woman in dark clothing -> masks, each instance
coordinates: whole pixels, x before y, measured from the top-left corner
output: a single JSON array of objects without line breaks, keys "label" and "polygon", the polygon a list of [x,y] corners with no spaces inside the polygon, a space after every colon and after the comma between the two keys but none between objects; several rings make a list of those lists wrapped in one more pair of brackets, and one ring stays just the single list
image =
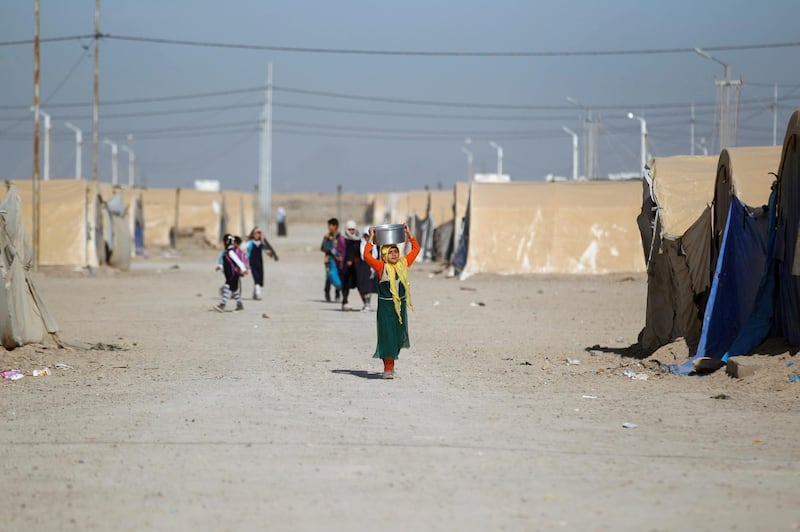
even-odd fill
[{"label": "woman in dark clothing", "polygon": [[348,298],[350,290],[357,287],[358,282],[357,269],[357,264],[359,260],[361,235],[360,237],[355,221],[349,220],[345,226],[345,250],[343,259],[342,278],[342,311],[347,311],[351,310],[348,306]]}]

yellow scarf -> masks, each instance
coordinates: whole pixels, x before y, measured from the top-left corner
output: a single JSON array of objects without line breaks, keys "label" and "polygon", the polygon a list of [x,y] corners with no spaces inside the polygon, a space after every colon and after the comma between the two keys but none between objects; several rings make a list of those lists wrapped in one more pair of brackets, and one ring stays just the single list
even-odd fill
[{"label": "yellow scarf", "polygon": [[386,259],[389,249],[397,246],[386,245],[381,248],[381,256],[384,262],[384,268],[388,278],[394,306],[399,321],[402,325],[401,306],[401,302],[397,285],[394,279],[399,278],[405,289],[405,296],[408,307],[413,311],[413,307],[410,294],[409,273],[408,261],[405,257],[401,257],[396,264],[390,264]]}]

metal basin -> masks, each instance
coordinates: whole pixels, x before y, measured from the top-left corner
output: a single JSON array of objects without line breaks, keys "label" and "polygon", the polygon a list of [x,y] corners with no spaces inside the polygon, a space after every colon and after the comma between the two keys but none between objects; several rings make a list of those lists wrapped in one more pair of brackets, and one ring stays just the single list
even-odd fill
[{"label": "metal basin", "polygon": [[404,243],[406,239],[405,236],[404,224],[385,224],[383,225],[379,225],[374,227],[376,245],[381,246],[392,244],[397,244]]}]

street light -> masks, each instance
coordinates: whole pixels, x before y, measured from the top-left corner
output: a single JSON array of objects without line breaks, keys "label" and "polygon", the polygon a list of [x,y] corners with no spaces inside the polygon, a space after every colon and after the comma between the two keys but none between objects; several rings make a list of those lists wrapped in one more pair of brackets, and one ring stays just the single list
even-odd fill
[{"label": "street light", "polygon": [[108,139],[104,139],[103,143],[111,146],[112,160],[112,185],[118,185],[118,144]]},{"label": "street light", "polygon": [[646,164],[647,166],[647,129],[646,122],[644,118],[631,112],[626,114],[629,119],[636,119],[640,121],[641,127],[641,169],[644,175]]},{"label": "street light", "polygon": [[586,118],[584,121],[584,135],[585,139],[584,150],[584,170],[586,175],[586,179],[591,179],[597,176],[597,125],[592,116],[592,111],[579,101],[572,97],[566,95],[566,100],[570,103],[583,109],[586,113]]},{"label": "street light", "polygon": [[502,179],[503,171],[502,173],[503,161],[503,148],[495,142],[490,141],[490,146],[494,148],[497,152],[497,173],[498,179]]},{"label": "street light", "polygon": [[[715,84],[718,88],[719,110],[719,141],[720,150],[735,143],[736,129],[736,117],[731,115],[730,104],[730,97],[729,90],[731,86],[737,86],[737,91],[741,84],[741,80],[734,82],[730,80],[730,65],[699,48],[694,48],[695,53],[702,57],[718,63],[724,67],[724,80],[715,80]],[[738,105],[738,92],[736,100]]]},{"label": "street light", "polygon": [[132,149],[125,145],[120,145],[120,149],[124,151],[128,154],[128,184],[129,188],[133,188],[134,184],[135,158],[135,154]]},{"label": "street light", "polygon": [[[50,176],[50,155],[51,133],[51,119],[50,115],[39,108],[39,112],[44,118],[45,137],[44,146],[44,161],[43,180],[49,180]],[[32,105],[31,111],[35,111],[35,109]]]},{"label": "street light", "polygon": [[730,66],[726,63],[713,56],[707,52],[699,48],[694,48],[694,51],[699,55],[705,58],[716,62],[722,65],[724,68],[725,79],[728,80],[729,78]]},{"label": "street light", "polygon": [[468,175],[468,180],[471,182],[473,179],[473,153],[462,145],[461,150],[467,157]]},{"label": "street light", "polygon": [[79,128],[66,121],[65,126],[75,132],[76,151],[75,160],[75,179],[80,179],[82,172],[82,149],[83,139],[82,132]]},{"label": "street light", "polygon": [[573,161],[572,178],[575,182],[578,178],[578,135],[574,132],[565,126],[562,126],[562,130],[568,134],[572,136],[573,142],[572,140]]}]

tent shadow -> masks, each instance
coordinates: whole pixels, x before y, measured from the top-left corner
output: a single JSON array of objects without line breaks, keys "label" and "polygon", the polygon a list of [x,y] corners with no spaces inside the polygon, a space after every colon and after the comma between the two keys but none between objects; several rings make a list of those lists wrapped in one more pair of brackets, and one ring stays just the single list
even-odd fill
[{"label": "tent shadow", "polygon": [[622,346],[616,347],[595,345],[585,348],[585,352],[597,351],[616,354],[623,357],[639,359],[643,359],[652,354],[646,350],[637,342],[628,346]]},{"label": "tent shadow", "polygon": [[382,379],[382,372],[371,372],[363,370],[334,369],[330,371],[335,374],[346,375],[350,375],[361,378],[368,379]]}]

